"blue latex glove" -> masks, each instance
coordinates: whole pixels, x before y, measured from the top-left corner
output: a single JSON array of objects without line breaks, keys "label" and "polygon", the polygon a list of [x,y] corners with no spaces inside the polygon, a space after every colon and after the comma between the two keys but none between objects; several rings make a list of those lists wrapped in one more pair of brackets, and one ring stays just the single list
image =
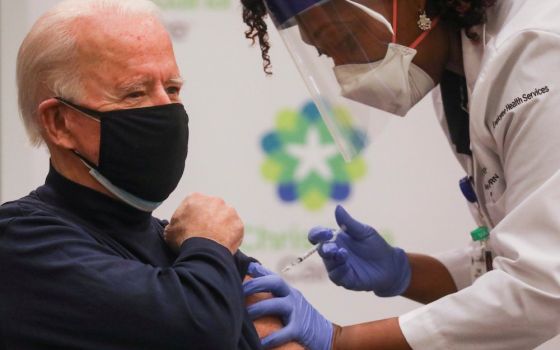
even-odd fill
[{"label": "blue latex glove", "polygon": [[334,241],[330,241],[333,237],[333,229],[321,227],[315,227],[310,230],[308,238],[312,244],[321,244],[318,251],[327,269],[330,279],[336,284],[351,290],[362,291],[372,291],[377,295],[383,297],[401,295],[409,286],[411,275],[410,265],[406,253],[401,249],[392,247],[371,227],[355,220],[341,206],[337,206],[335,213],[336,221],[343,231],[337,235]]},{"label": "blue latex glove", "polygon": [[297,342],[310,350],[330,350],[333,333],[332,323],[327,320],[316,310],[310,305],[299,291],[289,286],[282,278],[256,263],[249,264],[248,274],[255,279],[244,282],[243,287],[245,296],[261,292],[269,292],[273,294],[274,298],[261,301],[248,307],[248,312],[253,320],[265,316],[275,315],[280,317],[284,325],[282,329],[269,335],[262,340],[262,344],[266,350],[293,341]]}]

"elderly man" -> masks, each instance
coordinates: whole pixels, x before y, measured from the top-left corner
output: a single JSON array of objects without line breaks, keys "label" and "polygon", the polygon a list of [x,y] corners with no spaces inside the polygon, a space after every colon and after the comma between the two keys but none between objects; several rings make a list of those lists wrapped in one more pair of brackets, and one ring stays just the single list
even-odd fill
[{"label": "elderly man", "polygon": [[31,141],[36,145],[45,144],[51,155],[51,167],[45,184],[23,198],[0,206],[0,348],[23,350],[28,349],[253,349],[260,348],[259,338],[245,308],[241,282],[250,259],[236,252],[243,236],[243,225],[236,212],[219,199],[200,195],[189,196],[178,208],[169,225],[150,214],[176,187],[183,172],[187,152],[188,136],[187,116],[179,97],[182,83],[169,36],[157,17],[157,8],[148,0],[71,0],[62,2],[37,21],[20,48],[17,71],[20,108]]}]

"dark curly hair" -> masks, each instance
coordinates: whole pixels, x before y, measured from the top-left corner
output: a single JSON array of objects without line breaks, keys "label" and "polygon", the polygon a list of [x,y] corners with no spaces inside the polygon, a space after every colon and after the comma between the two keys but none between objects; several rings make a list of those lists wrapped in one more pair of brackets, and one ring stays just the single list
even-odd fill
[{"label": "dark curly hair", "polygon": [[[494,5],[497,0],[428,0],[426,12],[433,17],[440,16],[443,21],[458,29],[466,29],[466,35],[472,40],[479,40],[478,36],[475,32],[471,31],[472,27],[486,22],[486,9]],[[249,28],[245,33],[246,38],[252,40],[252,45],[258,40],[263,61],[263,69],[267,75],[271,75],[271,63],[269,54],[270,44],[265,20],[267,12],[264,0],[241,0],[243,7],[243,21]]]},{"label": "dark curly hair", "polygon": [[241,0],[243,7],[242,17],[244,22],[249,28],[245,33],[245,37],[251,40],[253,45],[254,45],[257,38],[261,50],[261,54],[263,61],[263,69],[267,75],[271,75],[271,66],[270,57],[268,52],[270,48],[269,38],[265,19],[267,15],[267,10],[263,0]]}]

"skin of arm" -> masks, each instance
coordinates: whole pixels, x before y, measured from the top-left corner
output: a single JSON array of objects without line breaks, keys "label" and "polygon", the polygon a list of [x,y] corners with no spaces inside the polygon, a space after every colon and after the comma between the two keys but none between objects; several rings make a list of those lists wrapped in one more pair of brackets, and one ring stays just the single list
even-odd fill
[{"label": "skin of arm", "polygon": [[426,255],[407,253],[411,269],[411,279],[410,284],[403,296],[415,301],[425,304],[432,302],[447,295],[457,292],[457,288],[448,270],[441,262],[434,258]]},{"label": "skin of arm", "polygon": [[[399,326],[398,318],[394,318],[386,319],[343,327],[335,326],[334,333],[333,350],[359,350],[374,349],[397,350],[411,350]],[[412,275],[410,285],[403,295],[408,298],[423,303],[429,303],[457,291],[454,281],[446,267],[436,259],[426,255],[416,254],[408,254]]]},{"label": "skin of arm", "polygon": [[[254,325],[256,329],[258,334],[261,339],[276,331],[280,330],[284,326],[279,318],[272,316],[266,316],[258,319],[254,321]],[[249,306],[255,303],[263,300],[272,298],[274,296],[270,293],[257,293],[246,297],[245,302],[246,306]],[[305,348],[297,342],[291,342],[278,347],[272,349],[277,350],[304,350]],[[252,279],[250,276],[246,276],[245,281]]]},{"label": "skin of arm", "polygon": [[412,350],[406,341],[400,329],[397,317],[388,319],[370,322],[343,327],[335,326],[334,331],[334,337],[332,350],[368,350],[373,349],[396,350]]}]

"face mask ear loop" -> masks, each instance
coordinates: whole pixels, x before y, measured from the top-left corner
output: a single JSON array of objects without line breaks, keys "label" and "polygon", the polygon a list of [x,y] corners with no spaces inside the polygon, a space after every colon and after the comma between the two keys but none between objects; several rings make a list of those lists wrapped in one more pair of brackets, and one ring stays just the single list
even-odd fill
[{"label": "face mask ear loop", "polygon": [[413,49],[417,49],[416,48],[426,37],[431,31],[432,29],[436,27],[439,21],[439,17],[437,17],[432,21],[432,25],[430,29],[426,31],[423,32],[409,47]]},{"label": "face mask ear loop", "polygon": [[398,16],[398,5],[397,0],[393,0],[393,30],[392,43],[396,43],[397,41],[397,36]]},{"label": "face mask ear loop", "polygon": [[72,150],[72,151],[89,169],[95,169],[98,167],[92,162],[91,162],[78,152],[76,150]]},{"label": "face mask ear loop", "polygon": [[67,107],[73,110],[90,119],[100,122],[100,119],[94,116],[90,115],[83,111],[77,108],[77,107],[65,100],[57,97],[56,99],[61,103]]}]

